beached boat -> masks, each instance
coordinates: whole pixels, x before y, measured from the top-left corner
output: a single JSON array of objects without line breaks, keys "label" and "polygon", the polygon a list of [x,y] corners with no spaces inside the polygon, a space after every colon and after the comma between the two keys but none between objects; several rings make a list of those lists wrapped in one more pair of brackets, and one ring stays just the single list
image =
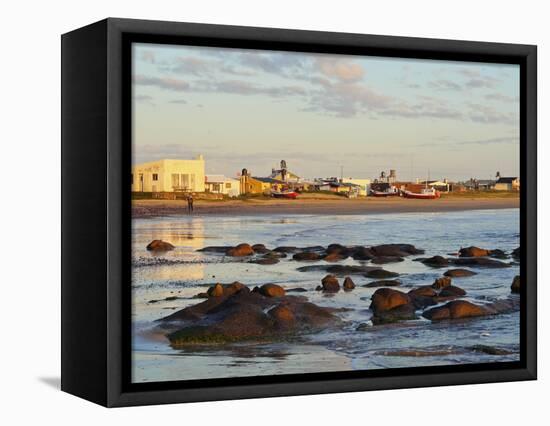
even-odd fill
[{"label": "beached boat", "polygon": [[400,192],[396,187],[392,186],[383,191],[379,191],[373,190],[370,191],[370,195],[376,197],[380,197],[399,196]]},{"label": "beached boat", "polygon": [[433,188],[423,188],[420,193],[417,193],[405,190],[403,191],[402,192],[403,197],[407,198],[418,199],[435,199],[440,198],[440,194],[439,191],[438,191]]},{"label": "beached boat", "polygon": [[299,194],[295,191],[271,191],[271,196],[275,198],[281,198],[296,199]]}]

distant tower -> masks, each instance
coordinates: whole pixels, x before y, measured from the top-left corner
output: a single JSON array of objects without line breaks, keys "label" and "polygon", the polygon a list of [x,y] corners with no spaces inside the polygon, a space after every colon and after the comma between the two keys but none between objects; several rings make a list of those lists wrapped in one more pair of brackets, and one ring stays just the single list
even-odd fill
[{"label": "distant tower", "polygon": [[386,175],[384,171],[381,171],[380,176],[380,178],[381,180],[385,179]]},{"label": "distant tower", "polygon": [[280,171],[281,175],[281,179],[282,181],[286,181],[287,175],[287,165],[285,160],[281,160],[280,165],[281,169]]},{"label": "distant tower", "polygon": [[499,171],[497,171],[496,174],[496,179],[500,179],[501,176]]},{"label": "distant tower", "polygon": [[390,172],[388,181],[391,183],[393,183],[397,180],[396,171],[397,170],[391,169]]},{"label": "distant tower", "polygon": [[247,186],[249,173],[247,169],[243,168],[241,173],[240,180],[240,193],[243,194],[247,194],[249,191]]}]

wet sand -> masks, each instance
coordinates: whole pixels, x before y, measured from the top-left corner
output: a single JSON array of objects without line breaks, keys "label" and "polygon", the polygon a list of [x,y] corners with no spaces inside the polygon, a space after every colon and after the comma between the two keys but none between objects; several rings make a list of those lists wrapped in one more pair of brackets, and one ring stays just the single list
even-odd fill
[{"label": "wet sand", "polygon": [[[356,199],[302,199],[292,200],[270,199],[227,200],[221,201],[195,200],[194,215],[229,215],[233,216],[248,215],[281,214],[309,214],[348,215],[390,213],[429,212],[463,211],[468,210],[497,209],[519,208],[519,198],[468,198],[464,197],[456,198],[443,198],[435,200],[421,200],[398,198],[384,199],[371,197]],[[132,200],[132,217],[140,218],[188,214],[186,201],[181,200]]]}]

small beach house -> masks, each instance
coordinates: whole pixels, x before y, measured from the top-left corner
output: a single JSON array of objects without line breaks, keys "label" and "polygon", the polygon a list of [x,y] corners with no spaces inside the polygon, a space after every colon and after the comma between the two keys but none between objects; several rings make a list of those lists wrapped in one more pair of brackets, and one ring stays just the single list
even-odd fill
[{"label": "small beach house", "polygon": [[223,175],[205,175],[205,192],[209,193],[213,193],[227,195],[231,197],[236,197],[240,195],[240,181],[236,179],[230,178]]}]

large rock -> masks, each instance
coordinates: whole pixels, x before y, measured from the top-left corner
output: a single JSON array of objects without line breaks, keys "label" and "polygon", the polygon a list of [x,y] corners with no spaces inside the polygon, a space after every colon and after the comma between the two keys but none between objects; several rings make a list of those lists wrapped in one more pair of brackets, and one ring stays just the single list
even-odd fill
[{"label": "large rock", "polygon": [[462,257],[478,257],[489,256],[489,255],[491,251],[487,249],[483,249],[478,247],[472,246],[468,247],[459,249],[459,256]]},{"label": "large rock", "polygon": [[169,251],[174,249],[176,247],[171,244],[171,243],[160,240],[152,240],[145,248],[149,251]]},{"label": "large rock", "polygon": [[364,261],[372,259],[375,255],[373,251],[369,248],[365,247],[355,247],[353,250],[351,255],[354,260]]},{"label": "large rock", "polygon": [[216,253],[225,254],[229,249],[234,248],[231,246],[206,246],[206,247],[196,250],[200,252]]},{"label": "large rock", "polygon": [[372,318],[373,325],[376,325],[392,323],[400,321],[417,319],[415,306],[411,302],[406,304],[400,305],[388,310],[384,311],[379,311],[374,314]]},{"label": "large rock", "polygon": [[242,243],[240,244],[227,250],[226,254],[227,256],[238,257],[250,256],[254,254],[254,251],[250,245],[246,243]]},{"label": "large rock", "polygon": [[376,290],[372,296],[371,299],[370,309],[376,314],[392,309],[398,306],[407,304],[411,302],[410,297],[406,294],[402,292],[389,288],[381,288]]},{"label": "large rock", "polygon": [[350,277],[346,277],[344,281],[343,286],[344,290],[348,291],[352,290],[356,287],[354,282],[353,281]]},{"label": "large rock", "polygon": [[275,257],[262,257],[264,258],[254,259],[249,261],[249,263],[253,263],[261,265],[271,265],[279,263],[279,258]]},{"label": "large rock", "polygon": [[520,276],[518,275],[514,277],[511,287],[511,292],[514,293],[520,293]]},{"label": "large rock", "polygon": [[249,292],[249,289],[245,285],[239,282],[232,282],[234,283],[222,285],[218,283],[208,289],[206,293],[210,297],[216,297],[229,296],[241,291]]},{"label": "large rock", "polygon": [[458,286],[449,285],[441,290],[439,294],[439,297],[447,298],[450,297],[461,297],[465,295],[466,295],[466,291],[461,288],[457,287]]},{"label": "large rock", "polygon": [[324,292],[337,292],[340,290],[340,286],[337,278],[333,275],[326,275],[322,280],[322,288]]},{"label": "large rock", "polygon": [[421,254],[425,251],[416,248],[414,245],[408,244],[381,244],[383,245],[372,246],[371,249],[373,253],[377,256],[388,256],[405,257],[410,255]]},{"label": "large rock", "polygon": [[445,287],[450,286],[452,281],[450,277],[445,276],[443,277],[437,278],[432,285],[433,288],[436,289],[441,289]]},{"label": "large rock", "polygon": [[455,278],[472,276],[477,274],[476,272],[466,269],[462,269],[458,268],[460,269],[451,269],[445,272],[443,276]]},{"label": "large rock", "polygon": [[255,253],[264,254],[270,252],[270,250],[266,248],[267,247],[263,244],[255,244],[251,246],[253,250]]},{"label": "large rock", "polygon": [[379,279],[386,279],[398,277],[400,275],[397,273],[393,272],[382,269],[376,269],[368,271],[363,275],[368,278]]},{"label": "large rock", "polygon": [[423,286],[410,290],[408,293],[409,296],[434,297],[438,295],[438,294],[436,290],[431,286],[429,285],[425,285],[427,286]]},{"label": "large rock", "polygon": [[324,261],[329,262],[338,262],[344,260],[348,256],[340,253],[330,253],[323,257],[323,259]]},{"label": "large rock", "polygon": [[401,282],[398,280],[377,280],[364,285],[362,286],[368,288],[387,287],[391,287],[400,286]]},{"label": "large rock", "polygon": [[272,251],[278,252],[285,253],[293,253],[299,251],[298,247],[292,246],[281,246],[276,248]]},{"label": "large rock", "polygon": [[488,268],[504,268],[512,266],[507,263],[497,260],[485,257],[459,257],[453,261],[455,265],[462,266],[466,266]]},{"label": "large rock", "polygon": [[420,261],[424,264],[431,267],[445,267],[449,265],[449,260],[441,256],[437,255],[430,258],[421,259]]},{"label": "large rock", "polygon": [[284,288],[278,285],[274,284],[263,284],[259,289],[259,293],[266,297],[280,297],[285,296],[285,292]]},{"label": "large rock", "polygon": [[320,259],[320,255],[318,253],[312,252],[301,252],[293,255],[293,259],[297,261],[315,261]]},{"label": "large rock", "polygon": [[449,302],[445,305],[429,309],[421,315],[428,319],[434,321],[450,319],[457,319],[483,316],[491,314],[485,307],[477,305],[467,301],[461,300],[457,300],[455,301]]},{"label": "large rock", "polygon": [[404,261],[404,257],[392,256],[376,256],[378,257],[374,257],[371,261],[371,263],[376,264],[383,264],[400,262]]},{"label": "large rock", "polygon": [[277,304],[273,306],[273,299],[264,296],[258,292],[252,292],[246,293],[240,292],[227,297],[211,298],[199,304],[185,308],[159,321],[159,327],[166,332],[171,345],[175,348],[180,348],[195,345],[204,345],[221,344],[244,341],[259,341],[283,339],[298,333],[309,333],[321,330],[328,327],[340,326],[343,322],[333,314],[331,309],[318,306],[308,302],[302,296],[287,296],[277,299]]},{"label": "large rock", "polygon": [[520,247],[518,247],[512,251],[512,255],[515,259],[519,259],[520,257]]}]

